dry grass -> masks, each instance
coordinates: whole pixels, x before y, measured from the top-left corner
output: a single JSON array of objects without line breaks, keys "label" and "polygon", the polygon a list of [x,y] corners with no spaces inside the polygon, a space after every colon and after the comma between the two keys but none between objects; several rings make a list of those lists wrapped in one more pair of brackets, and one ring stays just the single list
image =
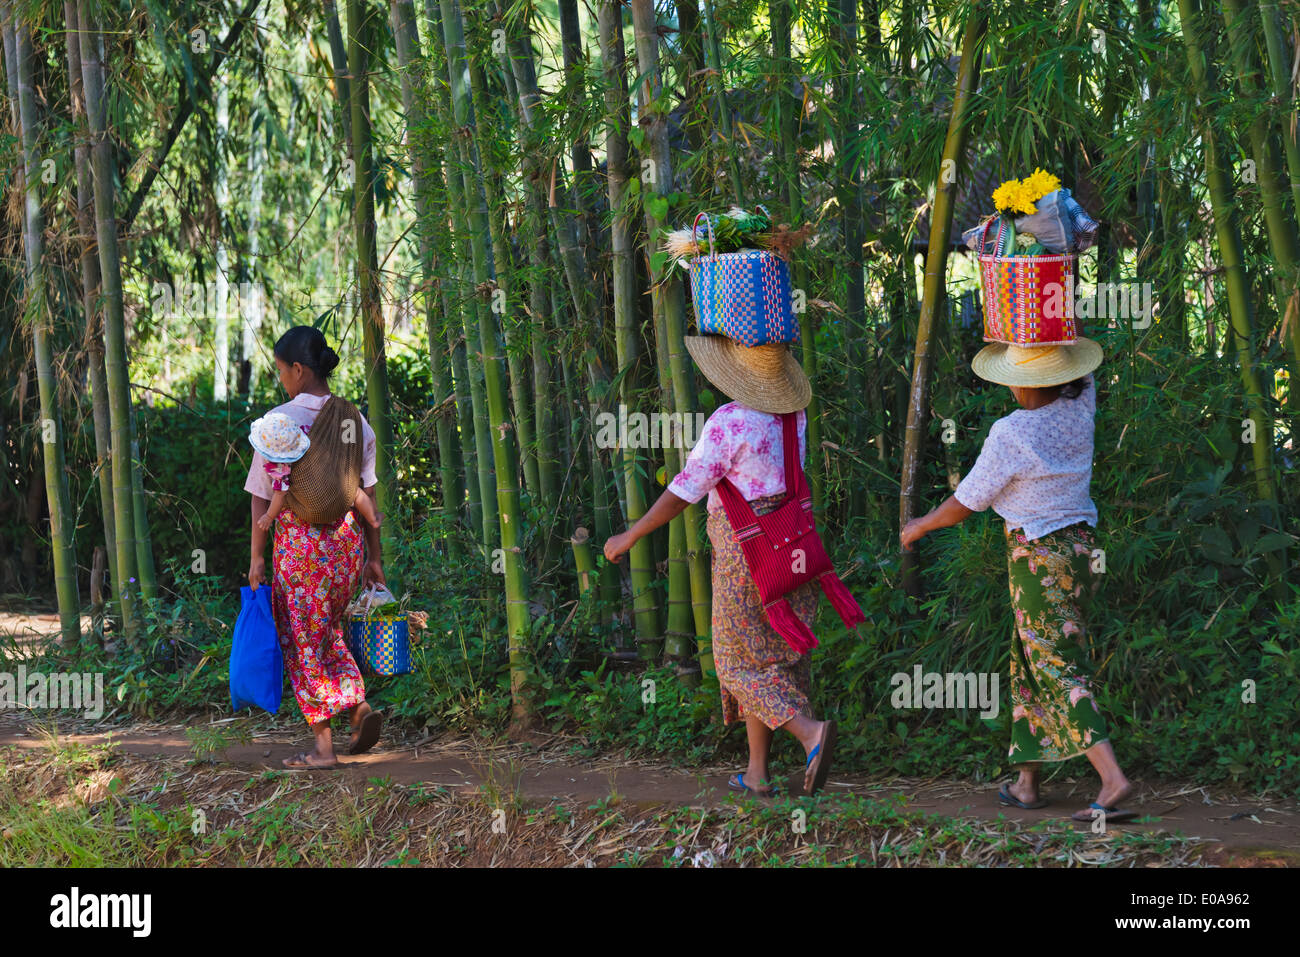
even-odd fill
[{"label": "dry grass", "polygon": [[[849,795],[761,803],[741,801],[709,807],[628,804],[614,794],[591,805],[565,800],[529,807],[519,795],[514,770],[487,779],[476,791],[397,785],[378,779],[360,780],[342,775],[247,770],[169,757],[138,757],[104,746],[68,745],[52,735],[41,749],[4,749],[0,756],[0,866],[542,866],[664,865],[669,866],[844,865],[883,866],[1186,866],[1196,864],[1205,844],[1194,840],[1115,833],[1103,837],[1067,828],[1026,828],[1015,823],[947,819],[901,809],[897,802]],[[610,767],[612,793],[618,768]]]}]

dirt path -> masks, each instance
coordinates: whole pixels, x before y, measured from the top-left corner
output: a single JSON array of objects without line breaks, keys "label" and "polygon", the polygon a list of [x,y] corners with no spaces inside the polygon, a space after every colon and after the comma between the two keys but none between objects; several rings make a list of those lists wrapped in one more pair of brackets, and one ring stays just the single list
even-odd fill
[{"label": "dirt path", "polygon": [[[342,756],[342,769],[313,775],[343,775],[353,779],[386,778],[399,785],[426,784],[460,791],[516,793],[529,804],[543,804],[556,799],[586,802],[618,795],[623,802],[642,807],[668,804],[712,807],[728,800],[727,775],[735,769],[725,766],[684,769],[612,753],[588,761],[571,755],[577,739],[552,735],[537,746],[491,745],[449,734],[437,737],[388,739],[368,755]],[[1250,796],[1215,787],[1149,779],[1136,781],[1137,795],[1125,804],[1144,816],[1125,829],[1195,838],[1214,843],[1206,859],[1215,863],[1254,866],[1300,865],[1300,806],[1276,796]],[[871,779],[861,774],[832,775],[826,791],[854,792],[877,798],[900,794],[903,807],[932,815],[986,821],[1003,818],[1029,825],[1044,821],[1066,828],[1087,829],[1063,818],[1091,800],[1092,779],[1060,777],[1045,784],[1044,795],[1052,802],[1046,809],[1027,811],[999,806],[996,786],[950,779]],[[126,754],[192,759],[196,753],[183,725],[130,725],[112,732],[64,722],[58,732],[63,744],[114,745]],[[235,743],[215,755],[223,765],[255,771],[281,769],[281,760],[302,750],[311,742],[301,730],[269,724],[252,732],[250,744]],[[40,749],[48,746],[50,729],[18,713],[0,714],[0,748]],[[226,721],[208,725],[201,718],[188,727],[219,734]],[[789,794],[798,794],[798,777],[783,782]]]}]

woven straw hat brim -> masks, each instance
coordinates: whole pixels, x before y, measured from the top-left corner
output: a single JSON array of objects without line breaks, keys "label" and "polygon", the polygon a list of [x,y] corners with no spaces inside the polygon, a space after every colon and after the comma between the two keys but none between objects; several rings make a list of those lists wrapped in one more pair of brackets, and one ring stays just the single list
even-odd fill
[{"label": "woven straw hat brim", "polygon": [[687,350],[708,380],[732,399],[757,410],[775,414],[793,412],[806,408],[812,399],[811,385],[804,371],[787,346],[781,343],[747,347],[721,335],[685,336]]},{"label": "woven straw hat brim", "polygon": [[1028,387],[1048,387],[1064,384],[1086,375],[1096,369],[1102,363],[1103,351],[1099,343],[1080,336],[1072,344],[1048,346],[1020,346],[1004,343],[995,343],[985,346],[972,360],[973,372],[987,381],[1009,386]]}]

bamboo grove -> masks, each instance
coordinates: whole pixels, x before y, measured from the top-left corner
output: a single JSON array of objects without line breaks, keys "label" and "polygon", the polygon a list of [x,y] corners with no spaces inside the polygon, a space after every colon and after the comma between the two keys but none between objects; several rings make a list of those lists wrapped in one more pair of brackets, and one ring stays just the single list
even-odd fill
[{"label": "bamboo grove", "polygon": [[[52,591],[66,645],[82,640],[83,604],[129,641],[165,610],[172,579],[152,541],[186,514],[158,483],[137,422],[148,406],[214,401],[232,423],[275,389],[269,344],[295,321],[324,326],[355,373],[377,440],[385,556],[413,581],[472,566],[485,627],[504,640],[514,720],[526,725],[537,711],[540,638],[590,620],[588,651],[618,661],[666,664],[689,686],[710,678],[710,573],[702,502],[635,547],[623,568],[604,562],[602,542],[639,518],[685,460],[680,441],[610,442],[601,426],[628,413],[705,416],[724,400],[696,375],[682,342],[695,323],[685,276],[658,247],[661,232],[688,224],[697,211],[764,205],[776,221],[814,228],[793,264],[804,367],[814,384],[807,463],[822,526],[833,530],[850,589],[871,594],[873,626],[885,633],[929,616],[970,633],[960,544],[899,555],[897,528],[935,503],[972,459],[992,407],[967,372],[978,339],[976,271],[954,235],[988,209],[988,185],[1040,165],[1063,177],[1104,225],[1099,248],[1083,257],[1086,281],[1151,283],[1153,321],[1091,320],[1107,351],[1108,416],[1096,466],[1123,597],[1173,630],[1199,628],[1217,605],[1296,610],[1295,394],[1290,385],[1300,368],[1300,155],[1296,115],[1300,6],[1292,0],[1073,0],[1049,5],[967,0],[661,0],[318,0],[11,0],[0,5],[4,44],[6,199],[0,264],[5,592]],[[423,408],[397,407],[391,376],[413,354],[428,376]],[[154,286],[178,275],[216,293],[199,309],[162,308]],[[1212,565],[1219,577],[1194,601],[1155,581],[1170,568]],[[1190,518],[1158,523],[1144,505],[1159,499]],[[417,556],[404,544],[421,528],[432,546]],[[237,582],[239,553],[214,572]],[[232,426],[229,455],[247,454]]]}]

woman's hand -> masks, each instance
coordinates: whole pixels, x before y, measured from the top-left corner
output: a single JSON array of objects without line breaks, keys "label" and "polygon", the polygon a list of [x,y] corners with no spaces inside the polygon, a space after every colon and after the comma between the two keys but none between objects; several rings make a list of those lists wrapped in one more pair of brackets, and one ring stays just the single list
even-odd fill
[{"label": "woman's hand", "polygon": [[928,531],[925,521],[925,517],[913,519],[906,524],[899,535],[903,551],[912,551],[913,544],[925,536]]},{"label": "woman's hand", "polygon": [[251,559],[248,574],[248,579],[249,585],[255,592],[259,585],[265,583],[265,558],[261,556],[256,556]]},{"label": "woman's hand", "polygon": [[376,584],[387,586],[382,566],[382,561],[376,558],[368,561],[363,565],[362,574],[362,584],[364,588]]},{"label": "woman's hand", "polygon": [[625,553],[626,554],[637,540],[632,536],[630,531],[626,531],[610,538],[605,544],[603,550],[606,559],[617,564]]},{"label": "woman's hand", "polygon": [[924,516],[909,521],[899,533],[903,551],[912,551],[912,545],[931,531],[956,525],[975,513],[957,499],[955,495],[951,495],[944,503]]}]

